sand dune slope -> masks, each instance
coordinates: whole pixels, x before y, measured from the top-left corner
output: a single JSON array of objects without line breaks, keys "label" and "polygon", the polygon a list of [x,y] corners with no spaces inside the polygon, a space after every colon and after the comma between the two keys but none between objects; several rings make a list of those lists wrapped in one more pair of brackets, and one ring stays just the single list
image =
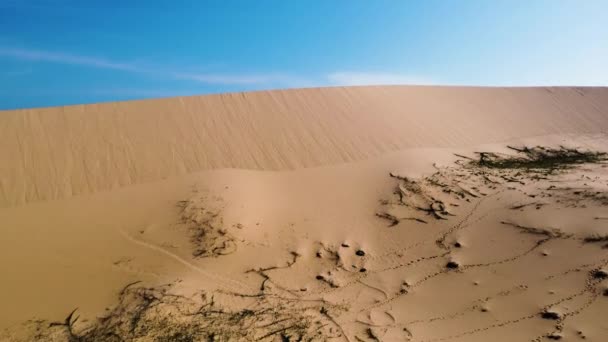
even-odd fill
[{"label": "sand dune slope", "polygon": [[606,88],[513,88],[360,87],[279,91],[181,98],[5,112],[0,114],[0,341],[106,342],[181,341],[418,341],[608,341],[608,95]]},{"label": "sand dune slope", "polygon": [[229,94],[0,112],[0,208],[35,201],[62,198],[164,179],[176,175],[209,169],[234,168],[281,170],[320,166],[361,160],[404,148],[470,146],[522,137],[553,134],[602,132],[608,129],[608,88],[496,88],[404,87],[395,86],[310,89]]}]

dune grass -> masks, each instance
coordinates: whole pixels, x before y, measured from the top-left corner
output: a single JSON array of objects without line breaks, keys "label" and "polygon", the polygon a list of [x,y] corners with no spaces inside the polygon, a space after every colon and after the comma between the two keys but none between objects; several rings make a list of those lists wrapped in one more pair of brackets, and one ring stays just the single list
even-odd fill
[{"label": "dune grass", "polygon": [[557,170],[570,168],[577,165],[589,163],[598,163],[608,160],[608,154],[604,152],[590,151],[568,148],[561,146],[558,148],[550,148],[541,146],[516,148],[509,146],[507,147],[516,152],[516,155],[505,155],[489,152],[478,152],[479,158],[472,162],[478,166],[494,169],[517,169],[527,171],[538,171],[551,172]]}]

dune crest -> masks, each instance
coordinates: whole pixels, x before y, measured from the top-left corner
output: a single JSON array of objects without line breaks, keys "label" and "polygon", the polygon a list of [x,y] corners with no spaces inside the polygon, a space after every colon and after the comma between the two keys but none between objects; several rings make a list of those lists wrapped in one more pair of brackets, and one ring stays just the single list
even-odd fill
[{"label": "dune crest", "polygon": [[286,170],[363,160],[405,148],[422,147],[458,147],[505,141],[517,138],[552,134],[605,132],[608,127],[608,88],[506,88],[385,86],[381,87],[346,87],[266,91],[73,106],[0,112],[0,207],[12,206],[36,201],[58,199],[160,180],[170,177],[209,169],[236,168],[267,170]]}]

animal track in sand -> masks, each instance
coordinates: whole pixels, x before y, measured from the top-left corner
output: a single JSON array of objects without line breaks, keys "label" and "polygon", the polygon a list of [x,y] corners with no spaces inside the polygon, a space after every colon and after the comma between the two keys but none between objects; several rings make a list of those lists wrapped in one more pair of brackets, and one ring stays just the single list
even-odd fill
[{"label": "animal track in sand", "polygon": [[[455,167],[440,169],[433,175],[417,180],[390,174],[397,184],[391,199],[382,202],[377,215],[394,226],[386,232],[404,239],[391,245],[390,251],[350,236],[348,240],[318,241],[303,256],[291,251],[275,266],[253,268],[247,271],[253,279],[260,278],[259,286],[252,288],[238,281],[201,269],[195,263],[162,246],[147,242],[141,234],[132,236],[120,230],[124,238],[136,245],[167,257],[191,270],[210,278],[226,289],[210,292],[197,308],[189,300],[155,288],[141,288],[129,293],[129,304],[121,307],[127,315],[111,317],[112,330],[97,330],[132,334],[143,332],[147,323],[157,335],[168,339],[189,338],[197,332],[216,333],[210,338],[257,339],[292,341],[300,339],[376,341],[414,339],[413,333],[427,329],[426,324],[442,324],[463,318],[467,323],[449,330],[434,329],[431,336],[416,336],[416,341],[446,341],[489,332],[488,336],[503,333],[495,330],[532,320],[548,319],[557,324],[555,330],[531,338],[538,340],[562,336],[565,324],[608,294],[606,263],[581,259],[580,265],[551,268],[552,274],[541,273],[530,275],[523,271],[522,260],[540,260],[526,257],[544,248],[553,247],[543,262],[555,262],[560,256],[556,245],[576,243],[577,247],[595,257],[602,252],[595,243],[605,243],[604,235],[586,236],[548,227],[529,225],[517,215],[558,208],[558,203],[547,198],[562,200],[560,205],[603,205],[603,194],[577,187],[582,180],[560,179],[560,186],[549,190],[548,185],[557,174],[479,165],[480,160],[470,159],[478,164],[462,163]],[[190,233],[195,258],[237,252],[234,236],[244,227],[235,225],[225,229],[220,205],[199,196],[181,204],[184,226]],[[495,259],[469,260],[484,245],[460,234],[474,233],[496,216],[495,212],[505,213],[509,220],[497,219],[489,229],[511,229],[521,232],[522,247]],[[472,291],[484,291],[484,296],[470,294],[460,305],[448,302],[443,307],[431,309],[422,316],[409,316],[406,322],[400,304],[427,300],[416,294],[452,281],[458,281]],[[500,306],[524,291],[526,301],[539,301],[537,310],[506,312]],[[280,286],[279,277],[299,272],[312,264],[311,271],[301,278],[311,279],[307,285],[291,289]],[[552,285],[573,272],[587,272],[584,287],[570,291]],[[492,282],[491,276],[505,270],[520,284],[502,291],[505,282]],[[237,309],[223,307],[213,299],[223,295],[243,304]],[[71,330],[75,319],[71,314],[65,321],[52,327],[76,335],[80,332]],[[184,335],[170,334],[159,325],[164,319],[181,328]],[[175,316],[165,317],[148,309],[156,307],[167,309]],[[497,162],[492,155],[481,154],[485,164]],[[536,292],[545,293],[553,289],[556,293],[546,297],[532,297]],[[418,239],[410,240],[406,229],[416,230]],[[120,259],[115,267],[124,267],[129,261]],[[129,311],[131,303],[144,311]],[[136,322],[134,330],[127,324],[132,318]]]},{"label": "animal track in sand", "polygon": [[401,325],[408,326],[418,324],[427,323],[431,323],[437,321],[448,320],[463,316],[469,313],[475,312],[479,310],[488,309],[483,306],[493,300],[503,297],[507,297],[515,294],[519,294],[523,292],[527,291],[528,287],[524,285],[517,285],[507,290],[503,290],[498,292],[493,295],[478,299],[474,301],[468,306],[461,310],[448,314],[433,317],[425,319],[420,319],[406,322]]},{"label": "animal track in sand", "polygon": [[241,282],[231,279],[227,277],[212,273],[204,270],[189,261],[186,260],[178,255],[167,250],[161,247],[135,238],[131,236],[123,230],[121,229],[117,231],[128,241],[143,248],[160,253],[173,260],[181,264],[191,270],[215,281],[220,285],[225,286],[230,289],[245,290],[250,290],[249,286]]},{"label": "animal track in sand", "polygon": [[[450,254],[452,248],[461,248],[462,244],[457,241],[448,246],[447,240],[457,231],[473,225],[482,218],[478,218],[475,222],[467,222],[484,199],[499,194],[504,182],[517,185],[507,188],[523,193],[529,197],[551,197],[552,195],[541,192],[527,193],[516,186],[532,186],[522,180],[526,175],[506,170],[502,170],[498,172],[493,171],[476,174],[472,171],[473,176],[479,176],[492,186],[487,186],[493,190],[489,192],[475,188],[459,187],[463,191],[459,197],[462,201],[467,196],[474,198],[481,197],[482,201],[477,201],[470,212],[454,226],[443,232],[437,240],[437,246],[442,249],[447,250],[445,256]],[[499,260],[472,264],[456,265],[460,273],[472,268],[489,267],[514,262],[530,254],[551,240],[559,239],[566,240],[579,240],[587,243],[604,242],[604,236],[577,237],[552,228],[544,228],[528,227],[510,222],[502,222],[532,236],[537,235],[542,238],[532,241],[532,246],[521,253]],[[405,206],[412,206],[406,197],[407,192],[420,194],[426,192],[430,192],[427,187],[415,184],[412,180],[392,174],[390,175],[402,182],[395,192],[398,198],[396,202],[386,201],[380,203],[385,207],[383,211],[387,219],[395,219],[400,216],[394,213],[392,208],[396,208],[400,205]],[[592,303],[598,295],[603,295],[604,290],[595,290],[587,288],[578,294],[567,296],[556,301],[551,305],[557,305],[587,293],[592,294],[585,304],[576,309],[564,314],[564,318],[575,315],[582,311]],[[487,327],[483,327],[447,337],[428,340],[439,341],[459,337],[513,324],[536,317],[535,312],[517,319],[503,321]],[[597,192],[574,191],[568,188],[561,197],[563,201],[567,194],[569,201],[574,202],[574,198],[594,201],[605,206],[603,193]],[[532,207],[536,210],[541,210],[551,204],[538,202],[515,204],[507,209],[516,210],[523,210],[528,207]],[[439,267],[436,271],[429,274],[409,286],[419,286],[426,280],[449,273]],[[371,308],[378,308],[406,294],[408,290],[402,293],[396,294],[362,310],[363,313]],[[400,269],[428,259],[415,259],[408,262],[398,264],[388,268],[376,270],[378,272]],[[608,278],[608,273],[595,271],[594,275],[599,279]],[[441,188],[449,188],[451,183],[447,181],[434,183]],[[549,181],[553,175],[537,177],[536,181]],[[453,172],[456,177],[472,177],[472,174]],[[550,277],[554,278],[574,271],[568,269]],[[402,250],[419,247],[422,243],[412,245]],[[441,169],[434,176],[446,174]],[[427,258],[431,260],[437,258],[439,254]],[[426,178],[422,181],[428,183],[430,178]],[[454,194],[450,188],[447,193]],[[440,220],[446,217],[435,217]],[[449,316],[438,316],[450,319]],[[488,308],[478,308],[483,311]],[[584,207],[583,203],[578,207]]]},{"label": "animal track in sand", "polygon": [[112,266],[122,271],[133,274],[144,275],[148,275],[152,276],[156,278],[161,278],[161,274],[147,270],[141,267],[134,266],[131,258],[123,258],[113,261]]}]

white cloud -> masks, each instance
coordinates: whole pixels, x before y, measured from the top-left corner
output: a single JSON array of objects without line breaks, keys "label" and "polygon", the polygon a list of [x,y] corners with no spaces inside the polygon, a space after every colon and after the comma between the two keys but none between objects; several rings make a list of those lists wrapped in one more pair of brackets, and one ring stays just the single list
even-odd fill
[{"label": "white cloud", "polygon": [[257,74],[224,74],[202,73],[191,73],[173,72],[172,76],[177,79],[189,80],[196,81],[207,84],[236,85],[265,85],[277,84],[285,86],[299,86],[308,83],[303,79],[290,75],[277,73]]},{"label": "white cloud", "polygon": [[64,53],[60,53],[44,51],[9,48],[4,48],[0,47],[0,56],[12,57],[21,60],[40,61],[64,64],[86,66],[98,68],[119,70],[137,72],[144,72],[134,65],[123,63],[119,63],[107,60],[101,58],[81,56]]},{"label": "white cloud", "polygon": [[344,72],[334,72],[327,75],[327,79],[330,84],[335,85],[349,86],[358,85],[433,85],[438,83],[430,78],[397,73],[375,72],[358,72],[346,71]]},{"label": "white cloud", "polygon": [[188,80],[211,85],[263,85],[298,86],[310,83],[302,79],[289,75],[275,73],[261,74],[248,74],[194,73],[172,70],[164,70],[156,68],[150,68],[134,63],[126,63],[114,61],[102,58],[78,55],[67,53],[24,49],[8,48],[0,47],[0,56],[8,57],[20,60],[45,62],[69,65],[74,65],[100,69],[114,70],[148,75],[179,80]]},{"label": "white cloud", "polygon": [[170,70],[137,63],[120,62],[99,57],[78,55],[64,52],[57,52],[38,50],[13,48],[0,46],[0,56],[26,61],[43,62],[110,70],[141,74],[170,79],[196,82],[209,85],[218,85],[278,87],[302,87],[336,85],[346,86],[357,85],[425,85],[438,84],[433,80],[428,78],[398,73],[379,72],[343,71],[333,72],[315,79],[291,74],[277,73],[237,73],[233,74],[189,72],[182,70]]},{"label": "white cloud", "polygon": [[134,88],[109,88],[105,89],[98,89],[86,90],[84,93],[91,95],[114,96],[146,97],[163,97],[176,96],[190,94],[194,94],[201,93],[202,90],[164,89],[156,89]]}]

